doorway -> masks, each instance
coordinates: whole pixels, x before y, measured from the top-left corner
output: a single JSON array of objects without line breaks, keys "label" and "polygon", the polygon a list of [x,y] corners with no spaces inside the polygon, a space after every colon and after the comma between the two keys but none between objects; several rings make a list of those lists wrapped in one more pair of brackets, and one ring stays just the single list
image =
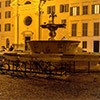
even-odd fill
[{"label": "doorway", "polygon": [[6,40],[6,48],[9,48],[10,44],[10,41],[8,37]]},{"label": "doorway", "polygon": [[99,52],[99,41],[94,41],[94,52]]},{"label": "doorway", "polygon": [[29,50],[28,41],[32,40],[31,39],[30,36],[26,36],[25,39],[25,50]]}]

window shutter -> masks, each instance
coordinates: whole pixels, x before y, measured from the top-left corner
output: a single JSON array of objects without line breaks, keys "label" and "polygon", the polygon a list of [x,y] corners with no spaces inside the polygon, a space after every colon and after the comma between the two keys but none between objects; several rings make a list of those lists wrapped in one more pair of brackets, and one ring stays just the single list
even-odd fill
[{"label": "window shutter", "polygon": [[70,16],[74,15],[73,14],[73,7],[71,7],[70,10]]},{"label": "window shutter", "polygon": [[78,6],[77,9],[77,15],[79,15],[80,10]]},{"label": "window shutter", "polygon": [[92,14],[94,14],[95,8],[94,4],[93,6],[92,4]]}]

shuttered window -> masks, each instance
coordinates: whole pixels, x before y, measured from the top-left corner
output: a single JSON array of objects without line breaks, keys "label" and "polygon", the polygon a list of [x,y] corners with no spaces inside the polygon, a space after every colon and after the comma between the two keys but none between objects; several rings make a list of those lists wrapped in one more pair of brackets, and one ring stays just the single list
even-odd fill
[{"label": "shuttered window", "polygon": [[78,7],[71,7],[70,10],[70,16],[75,16],[80,14],[80,8]]},{"label": "shuttered window", "polygon": [[6,25],[5,23],[5,31],[11,31],[11,24],[7,23]]},{"label": "shuttered window", "polygon": [[76,36],[77,30],[77,24],[72,24],[72,36]]},{"label": "shuttered window", "polygon": [[97,5],[92,5],[92,14],[100,14],[100,4],[95,4]]},{"label": "shuttered window", "polygon": [[69,10],[69,4],[61,4],[60,7],[60,13],[64,12],[68,12]]},{"label": "shuttered window", "polygon": [[100,34],[99,29],[100,25],[99,22],[95,22],[94,25],[94,36],[99,36],[99,32]]},{"label": "shuttered window", "polygon": [[48,6],[47,9],[47,14],[51,14],[53,10],[55,13],[55,6]]},{"label": "shuttered window", "polygon": [[88,14],[88,6],[83,6],[83,15],[84,15]]},{"label": "shuttered window", "polygon": [[88,23],[83,23],[82,26],[82,32],[83,36],[87,36],[88,32]]}]

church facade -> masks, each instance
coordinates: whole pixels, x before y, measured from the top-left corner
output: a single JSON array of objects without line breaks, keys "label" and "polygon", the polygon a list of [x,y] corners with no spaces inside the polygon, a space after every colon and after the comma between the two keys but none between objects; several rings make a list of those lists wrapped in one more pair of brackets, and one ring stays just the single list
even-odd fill
[{"label": "church facade", "polygon": [[[47,24],[51,23],[51,17],[49,17],[52,11],[54,11],[57,16],[57,17],[54,18],[54,23],[61,24],[66,24],[66,27],[64,28],[58,28],[56,32],[57,33],[55,39],[56,40],[61,40],[61,38],[65,36],[68,40],[77,40],[81,41],[79,47],[80,47],[84,50],[88,51],[89,52],[100,52],[100,1],[98,0],[79,0],[81,1],[73,0],[28,0],[3,0],[0,4],[1,5],[0,10],[1,8],[0,31],[0,38],[2,42],[1,41],[0,46],[5,45],[3,46],[9,47],[10,44],[15,44],[15,45],[19,44],[22,48],[27,50],[27,41],[34,40],[48,40],[49,36],[49,31],[48,29],[44,29],[38,26],[45,24]],[[8,5],[8,7],[5,6],[6,2],[10,3],[10,5]]]}]

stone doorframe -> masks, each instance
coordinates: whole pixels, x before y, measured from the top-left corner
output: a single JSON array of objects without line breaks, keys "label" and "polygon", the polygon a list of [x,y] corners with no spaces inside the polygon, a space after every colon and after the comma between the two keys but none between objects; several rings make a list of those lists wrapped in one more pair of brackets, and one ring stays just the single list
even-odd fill
[{"label": "stone doorframe", "polygon": [[21,34],[23,35],[23,39],[24,41],[23,40],[24,48],[25,50],[25,37],[30,37],[32,41],[33,37],[33,34],[35,34],[31,31],[27,30],[25,32],[24,30]]},{"label": "stone doorframe", "polygon": [[27,31],[23,31],[21,34],[23,35],[24,39],[24,41],[26,36],[30,36],[32,40],[33,36],[34,33],[32,31],[26,30]]}]

